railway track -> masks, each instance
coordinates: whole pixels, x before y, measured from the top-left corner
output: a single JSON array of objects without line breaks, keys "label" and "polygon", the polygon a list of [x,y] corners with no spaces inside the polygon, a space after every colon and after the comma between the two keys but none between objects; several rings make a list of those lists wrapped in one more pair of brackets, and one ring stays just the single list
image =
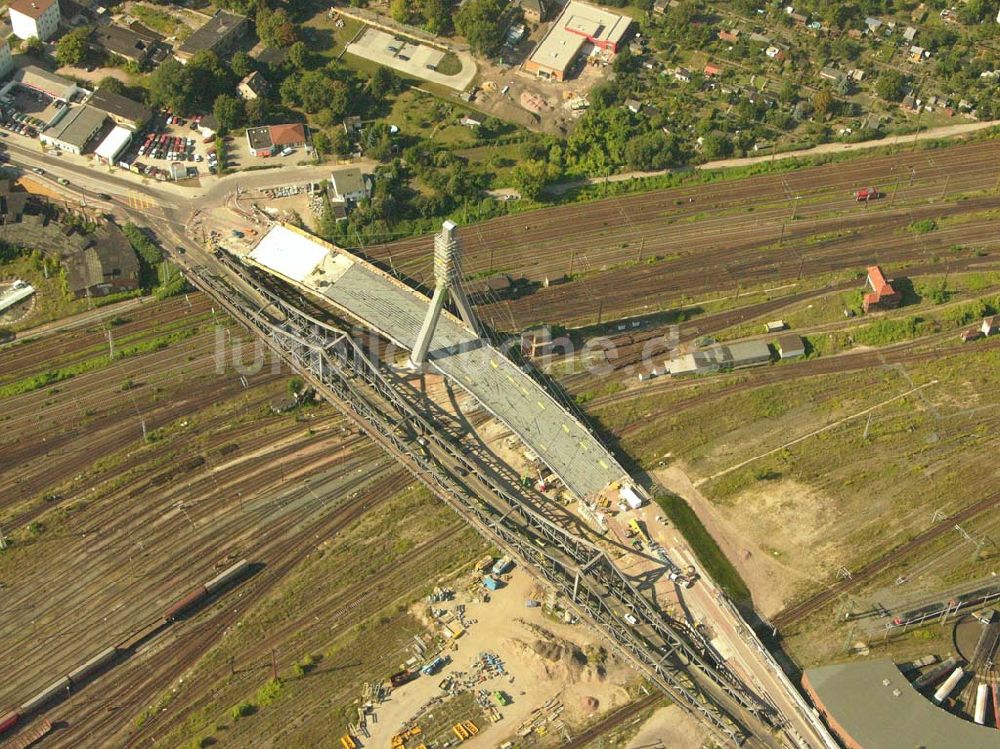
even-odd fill
[{"label": "railway track", "polygon": [[877,558],[852,571],[849,578],[842,579],[811,596],[782,610],[771,618],[772,623],[780,630],[786,630],[795,624],[821,609],[840,595],[873,578],[887,568],[898,563],[904,558],[954,529],[954,526],[1000,506],[1000,493],[995,493],[951,515],[905,542],[894,547]]},{"label": "railway track", "polygon": [[594,742],[646,710],[663,701],[663,696],[654,693],[632,702],[607,715],[599,721],[568,741],[560,745],[562,749],[585,749]]},{"label": "railway track", "polygon": [[[321,513],[303,526],[303,520],[294,512],[285,512],[278,523],[269,526],[262,540],[255,542],[254,548],[261,558],[270,561],[264,573],[253,578],[254,591],[259,589],[262,596],[271,588],[263,582],[274,575],[281,576],[313,549],[312,545],[302,545],[300,531],[311,535],[337,532],[365,512],[376,506],[394,490],[399,488],[401,472],[397,470],[393,473],[393,481],[376,483],[332,513]],[[179,655],[194,653],[218,636],[232,622],[227,618],[221,625],[206,628],[204,643],[198,636],[197,624],[191,645],[184,645]],[[241,537],[240,529],[220,527],[217,539],[214,534],[204,538],[199,542],[216,548],[232,542],[232,536]],[[376,476],[386,468],[374,466],[371,458],[379,453],[371,447],[357,462],[371,466],[371,476]],[[141,673],[137,678],[149,680],[158,693],[162,691],[164,674],[158,673],[155,679],[150,679],[147,669],[140,669]],[[145,539],[150,548],[169,548],[169,542],[163,536]],[[244,523],[248,529],[258,527],[262,519],[256,515],[246,514]],[[306,502],[302,511],[307,511],[310,504],[317,508],[322,506],[322,499],[316,498]],[[249,598],[241,592],[239,609],[248,604]],[[168,664],[175,663],[176,650],[170,650]],[[174,552],[189,558],[191,553],[179,548]],[[348,475],[354,468],[354,463],[342,467]],[[177,535],[177,528],[165,528],[165,533]],[[176,589],[184,589],[182,584],[170,586],[176,597]],[[77,742],[84,734],[69,732]],[[109,607],[116,609],[115,601],[109,601]],[[182,658],[186,669],[191,661]],[[75,728],[78,713],[73,712]],[[63,610],[66,604],[62,603],[56,607]],[[403,485],[409,480],[403,476]],[[355,475],[354,481],[362,481]],[[113,716],[107,720],[118,720]],[[307,494],[305,489],[300,493]]]}]

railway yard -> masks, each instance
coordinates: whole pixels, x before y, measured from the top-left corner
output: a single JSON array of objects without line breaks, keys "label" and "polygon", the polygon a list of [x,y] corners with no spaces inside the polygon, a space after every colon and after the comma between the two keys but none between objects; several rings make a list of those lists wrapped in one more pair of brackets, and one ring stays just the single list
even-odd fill
[{"label": "railway yard", "polygon": [[[702,747],[708,736],[642,679],[521,563],[486,596],[473,565],[493,548],[350,418],[320,399],[203,290],[162,300],[130,300],[23,331],[0,351],[0,611],[0,654],[18,666],[0,686],[0,714],[53,687],[43,709],[24,716],[12,741],[52,722],[39,747],[343,746],[348,734],[361,746],[578,747],[655,745],[656,735]],[[993,458],[1000,446],[1000,334],[966,342],[958,334],[1000,311],[1000,138],[982,137],[950,145],[905,147],[891,153],[547,208],[459,228],[463,270],[470,282],[506,274],[513,289],[474,297],[477,314],[502,335],[548,324],[576,351],[535,360],[570,410],[584,414],[629,472],[679,498],[692,511],[750,593],[737,603],[792,675],[828,663],[962,657],[984,678],[995,678],[976,643],[999,628],[972,616],[993,600],[1000,550],[1000,476]],[[680,378],[663,374],[665,360],[721,342],[776,340],[764,327],[775,319],[806,341],[804,357]],[[433,285],[431,237],[363,248],[365,256],[427,288]],[[513,477],[534,470],[499,444],[486,413],[449,387],[445,395]],[[904,288],[902,306],[873,315],[860,313],[866,268],[878,264]],[[968,721],[978,692],[964,681],[947,707]],[[415,672],[437,652],[443,664],[383,695],[390,674]],[[540,510],[562,522],[571,513],[550,495]],[[880,198],[859,204],[855,190],[877,184]],[[687,533],[690,527],[672,515],[661,533]],[[102,653],[100,665],[77,681],[73,671]]]}]

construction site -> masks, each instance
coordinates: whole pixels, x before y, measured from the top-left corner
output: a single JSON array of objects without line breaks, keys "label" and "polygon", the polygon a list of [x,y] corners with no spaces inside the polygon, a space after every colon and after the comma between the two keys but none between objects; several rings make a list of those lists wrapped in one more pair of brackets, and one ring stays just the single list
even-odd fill
[{"label": "construction site", "polygon": [[[17,339],[0,352],[6,470],[0,476],[0,577],[6,601],[0,648],[18,667],[0,689],[0,738],[17,747],[136,746],[530,747],[567,746],[884,746],[887,730],[929,747],[992,745],[997,727],[995,659],[1000,632],[997,583],[996,337],[989,321],[999,310],[997,140],[984,138],[947,147],[923,148],[554,207],[466,227],[447,223],[434,236],[377,247],[342,248],[266,217],[266,191],[256,211],[236,204],[207,247],[188,239],[179,261],[196,290],[163,301],[131,299],[31,327],[30,309],[19,308]],[[721,352],[710,367],[675,375],[665,364],[708,351]],[[878,185],[874,200],[855,199],[864,185]],[[466,286],[503,274],[506,285]],[[866,297],[897,295],[882,309]]]}]

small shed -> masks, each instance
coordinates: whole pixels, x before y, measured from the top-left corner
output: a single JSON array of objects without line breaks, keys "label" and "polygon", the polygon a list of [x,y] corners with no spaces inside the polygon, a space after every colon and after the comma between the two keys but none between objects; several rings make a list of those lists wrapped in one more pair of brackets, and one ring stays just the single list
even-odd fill
[{"label": "small shed", "polygon": [[981,330],[983,335],[987,336],[1000,333],[1000,315],[995,315],[984,318],[982,323]]},{"label": "small shed", "polygon": [[985,336],[980,329],[972,328],[961,331],[960,337],[963,342],[967,342],[979,339]]},{"label": "small shed", "polygon": [[801,357],[805,355],[805,345],[803,340],[799,335],[792,333],[786,333],[776,339],[775,346],[782,360]]},{"label": "small shed", "polygon": [[782,320],[774,320],[766,323],[766,333],[772,333],[779,332],[785,330],[787,327],[786,323]]}]

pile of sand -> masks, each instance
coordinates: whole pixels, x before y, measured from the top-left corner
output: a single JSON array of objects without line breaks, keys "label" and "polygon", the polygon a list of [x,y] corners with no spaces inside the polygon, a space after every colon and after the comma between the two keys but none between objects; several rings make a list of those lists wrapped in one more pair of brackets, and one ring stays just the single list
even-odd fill
[{"label": "pile of sand", "polygon": [[601,682],[605,681],[606,675],[603,665],[592,663],[580,647],[545,630],[537,628],[540,637],[529,642],[513,638],[508,640],[508,645],[523,657],[524,662],[532,664],[538,677],[566,684]]}]

